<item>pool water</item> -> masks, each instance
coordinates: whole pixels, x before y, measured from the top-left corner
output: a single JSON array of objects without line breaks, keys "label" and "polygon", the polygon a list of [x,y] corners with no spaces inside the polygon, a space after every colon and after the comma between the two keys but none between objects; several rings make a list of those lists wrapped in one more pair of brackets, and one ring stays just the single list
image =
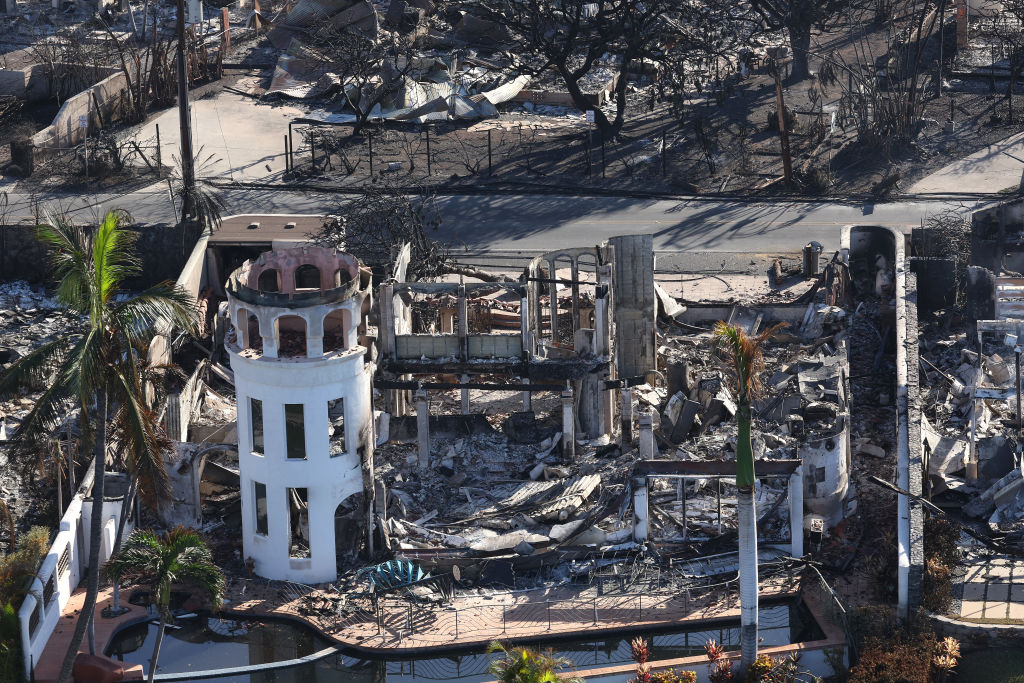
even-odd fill
[{"label": "pool water", "polygon": [[[200,615],[177,621],[175,629],[168,629],[162,645],[158,673],[183,673],[281,661],[306,656],[329,646],[328,641],[302,624],[283,621],[229,620]],[[369,683],[412,681],[463,681],[467,683],[494,680],[486,671],[490,660],[498,656],[478,652],[409,659],[370,659],[358,654],[334,654],[317,662],[279,670],[207,679],[221,683],[344,683],[362,681]],[[818,639],[823,635],[801,603],[763,604],[759,616],[761,645],[766,647]],[[645,634],[652,646],[652,658],[661,659],[702,655],[705,641],[713,639],[730,649],[739,648],[739,624],[724,623],[716,626]],[[631,662],[629,640],[637,634],[584,641],[553,641],[540,644],[544,648],[551,647],[557,655],[573,662],[573,669],[600,667]],[[144,623],[121,630],[106,653],[116,659],[148,668],[157,630],[156,623]],[[625,680],[624,676],[606,680]]]}]

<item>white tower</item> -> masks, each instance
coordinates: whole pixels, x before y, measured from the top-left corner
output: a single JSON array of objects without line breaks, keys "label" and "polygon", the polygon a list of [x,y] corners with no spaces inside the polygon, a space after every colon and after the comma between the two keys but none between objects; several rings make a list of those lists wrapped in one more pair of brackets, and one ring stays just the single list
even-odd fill
[{"label": "white tower", "polygon": [[373,445],[371,386],[373,362],[366,362],[365,316],[370,307],[370,277],[355,257],[329,248],[303,247],[266,252],[238,268],[227,281],[229,314],[233,325],[225,341],[235,378],[244,558],[253,562],[255,572],[263,577],[312,584],[336,580],[338,555],[352,550],[362,535],[344,531],[339,539],[335,530],[349,528],[335,518],[341,502],[363,491],[363,511],[372,511],[373,479]]}]

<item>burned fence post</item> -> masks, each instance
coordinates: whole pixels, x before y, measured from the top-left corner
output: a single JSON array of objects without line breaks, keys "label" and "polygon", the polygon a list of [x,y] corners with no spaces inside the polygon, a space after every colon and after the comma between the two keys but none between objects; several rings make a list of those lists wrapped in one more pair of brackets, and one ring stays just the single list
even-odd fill
[{"label": "burned fence post", "polygon": [[160,139],[160,133],[159,124],[155,124],[156,146],[156,159],[158,172],[158,176],[162,176],[162,151]]},{"label": "burned fence post", "polygon": [[637,543],[642,543],[646,541],[648,537],[648,479],[644,476],[634,477],[632,482],[633,492],[633,541]]},{"label": "burned fence post", "polygon": [[294,148],[293,131],[292,127],[293,123],[289,122],[288,126],[289,150],[289,166],[294,173]]},{"label": "burned fence post", "polygon": [[367,137],[369,157],[369,171],[371,179],[373,178],[373,148],[372,141],[373,137],[372,133],[368,132]]},{"label": "burned fence post", "polygon": [[425,128],[426,140],[426,159],[427,165],[428,177],[432,175],[431,164],[430,132],[430,127],[428,124]]},{"label": "burned fence post", "polygon": [[653,459],[655,456],[655,447],[653,427],[653,417],[649,409],[644,409],[639,415],[638,420],[639,442],[640,457],[643,459]]},{"label": "burned fence post", "polygon": [[285,169],[285,173],[289,172],[288,142],[288,136],[284,134],[284,155]]},{"label": "burned fence post", "polygon": [[[470,390],[464,386],[460,391],[461,393],[461,413],[464,415],[468,415],[470,410]],[[460,382],[467,385],[470,381],[470,376],[465,374],[460,377]]]},{"label": "burned fence post", "polygon": [[488,129],[487,133],[488,151],[488,176],[493,175],[492,168],[492,130]]},{"label": "burned fence post", "polygon": [[429,466],[430,452],[430,438],[428,397],[425,389],[420,388],[415,392],[417,416],[417,432],[419,465],[420,469],[425,469]]},{"label": "burned fence post", "polygon": [[563,390],[561,395],[562,409],[562,441],[563,455],[571,457],[575,455],[575,432],[574,397],[571,385],[567,385],[566,389]]}]

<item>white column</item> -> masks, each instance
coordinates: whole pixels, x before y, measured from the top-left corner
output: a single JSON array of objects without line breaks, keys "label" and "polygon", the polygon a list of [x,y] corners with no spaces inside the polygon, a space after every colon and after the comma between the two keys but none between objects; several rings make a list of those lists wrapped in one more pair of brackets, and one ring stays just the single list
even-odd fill
[{"label": "white column", "polygon": [[648,537],[648,500],[647,477],[637,477],[633,479],[633,540],[637,543],[642,543],[646,541]]},{"label": "white column", "polygon": [[571,388],[566,388],[562,393],[562,424],[563,456],[575,456],[575,426],[574,403],[573,392]]},{"label": "white column", "polygon": [[416,393],[417,427],[417,432],[419,463],[420,469],[425,469],[429,466],[430,450],[429,411],[427,392],[423,389],[418,389]]},{"label": "white column", "polygon": [[639,432],[639,443],[640,457],[644,459],[653,459],[655,456],[655,445],[653,429],[653,418],[649,409],[641,410],[638,418]]},{"label": "white column", "polygon": [[802,557],[804,552],[803,545],[803,497],[802,468],[798,466],[789,478],[789,511],[791,527],[791,556],[797,558]]}]

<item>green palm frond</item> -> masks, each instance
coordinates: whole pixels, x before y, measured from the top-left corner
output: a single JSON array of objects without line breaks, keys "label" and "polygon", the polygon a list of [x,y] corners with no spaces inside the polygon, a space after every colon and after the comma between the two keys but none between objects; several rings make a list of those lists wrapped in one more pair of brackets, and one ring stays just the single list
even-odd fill
[{"label": "green palm frond", "polygon": [[119,210],[111,210],[105,215],[93,239],[93,266],[98,287],[99,302],[103,305],[108,304],[126,279],[136,275],[140,269],[140,264],[133,247],[138,233],[122,229],[122,224],[130,221],[130,217],[126,212]]},{"label": "green palm frond", "polygon": [[132,380],[132,376],[118,372],[117,377],[117,389],[114,393],[120,404],[114,418],[111,430],[115,447],[115,453],[138,478],[140,495],[145,502],[153,506],[157,499],[170,495],[170,482],[162,455],[173,447],[153,413],[141,401],[141,389]]},{"label": "green palm frond", "polygon": [[59,283],[56,296],[63,306],[84,315],[89,316],[94,302],[93,291],[92,265],[90,240],[84,230],[76,226],[64,214],[49,214],[45,222],[37,227],[37,236],[42,243],[50,247],[50,260]]},{"label": "green palm frond", "polygon": [[197,319],[193,298],[183,289],[167,281],[148,289],[138,295],[117,304],[112,308],[112,315],[118,327],[132,345],[141,342],[148,343],[155,335],[163,331],[164,325],[194,333]]},{"label": "green palm frond", "polygon": [[126,540],[121,551],[104,566],[104,574],[115,581],[129,580],[150,586],[155,602],[165,611],[171,587],[177,583],[202,591],[216,607],[223,598],[225,587],[224,577],[214,562],[210,550],[199,534],[193,530],[179,526],[160,536],[149,530],[136,530]]}]

